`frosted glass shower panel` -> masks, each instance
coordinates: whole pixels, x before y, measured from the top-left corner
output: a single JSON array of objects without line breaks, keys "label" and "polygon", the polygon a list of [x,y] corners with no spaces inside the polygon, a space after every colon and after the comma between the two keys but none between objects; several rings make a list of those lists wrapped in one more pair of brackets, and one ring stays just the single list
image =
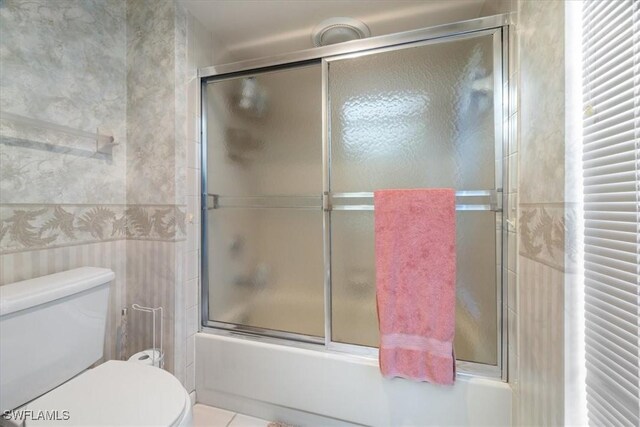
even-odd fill
[{"label": "frosted glass shower panel", "polygon": [[262,209],[229,209],[211,209],[208,216],[209,232],[209,318],[214,321],[314,336],[324,336],[324,311],[322,229],[322,211],[268,208]]},{"label": "frosted glass shower panel", "polygon": [[322,145],[321,100],[321,68],[318,63],[306,66],[253,74],[210,82],[206,86],[208,151],[208,192],[225,196],[288,195],[320,194],[322,190]]},{"label": "frosted glass shower panel", "polygon": [[487,35],[413,47],[329,62],[329,90],[331,98],[331,189],[335,192],[373,191],[382,188],[451,187],[458,189],[495,189],[494,172],[495,164],[493,98],[493,36]]},{"label": "frosted glass shower panel", "polygon": [[[495,216],[494,212],[470,212],[460,211],[457,215],[457,242],[456,327],[455,350],[458,359],[488,364],[497,364],[496,269],[496,239]],[[333,341],[366,346],[377,347],[379,342],[377,322],[376,299],[374,238],[374,217],[372,211],[337,211],[332,213],[331,247],[332,259],[332,335]]]},{"label": "frosted glass shower panel", "polygon": [[[435,43],[419,44],[403,48],[328,60],[328,71],[330,134],[330,189],[340,208],[331,211],[331,339],[341,343],[377,347],[379,342],[375,294],[374,215],[370,206],[358,204],[357,199],[368,200],[366,194],[380,189],[449,187],[461,191],[481,191],[493,195],[500,186],[499,169],[501,151],[496,142],[494,96],[494,35],[480,35]],[[458,359],[492,365],[498,365],[498,302],[500,251],[496,204],[479,207],[461,193],[456,201],[461,207],[456,216],[457,268],[456,355]]]},{"label": "frosted glass shower panel", "polygon": [[208,319],[225,327],[299,334],[316,337],[324,336],[324,281],[322,189],[322,97],[321,68],[319,63],[262,72],[258,71],[211,81],[206,84],[206,137],[207,245],[206,250],[209,291]]},{"label": "frosted glass shower panel", "polygon": [[495,213],[490,211],[458,211],[456,221],[456,251],[457,255],[456,284],[456,326],[454,346],[457,359],[492,365],[496,365],[498,361],[498,326],[497,322],[498,280],[497,274],[500,268],[497,262],[500,246],[497,240]]},{"label": "frosted glass shower panel", "polygon": [[378,321],[376,303],[376,285],[374,241],[374,211],[333,211],[331,215],[331,247],[332,261],[331,266],[332,288],[332,339],[337,342],[377,347],[379,342]]}]

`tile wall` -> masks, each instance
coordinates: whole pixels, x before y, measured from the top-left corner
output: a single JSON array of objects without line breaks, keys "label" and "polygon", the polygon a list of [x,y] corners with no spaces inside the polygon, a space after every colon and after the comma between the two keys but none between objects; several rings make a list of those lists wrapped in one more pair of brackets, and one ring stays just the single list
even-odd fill
[{"label": "tile wall", "polygon": [[185,357],[186,386],[189,392],[195,391],[195,334],[200,323],[200,307],[199,303],[200,283],[200,188],[201,173],[200,156],[201,151],[200,140],[200,87],[198,75],[198,68],[212,65],[212,36],[202,24],[189,14],[187,20],[187,66],[186,83],[187,103],[186,174],[186,190],[187,208],[189,215],[187,222],[187,237],[185,247],[186,264],[184,290],[185,290],[184,307],[186,311],[185,334],[186,358]]}]

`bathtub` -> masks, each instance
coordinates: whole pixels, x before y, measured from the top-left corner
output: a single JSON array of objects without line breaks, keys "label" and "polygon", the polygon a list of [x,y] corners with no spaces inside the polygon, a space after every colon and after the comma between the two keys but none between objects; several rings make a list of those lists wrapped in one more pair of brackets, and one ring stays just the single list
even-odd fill
[{"label": "bathtub", "polygon": [[196,335],[196,397],[198,402],[263,418],[295,425],[328,426],[339,425],[406,426],[438,425],[443,426],[506,426],[511,424],[511,390],[508,384],[498,380],[459,375],[454,386],[445,387],[399,379],[385,379],[381,377],[376,359],[328,351],[303,345],[296,346],[284,345],[269,339],[240,336],[208,329]]}]

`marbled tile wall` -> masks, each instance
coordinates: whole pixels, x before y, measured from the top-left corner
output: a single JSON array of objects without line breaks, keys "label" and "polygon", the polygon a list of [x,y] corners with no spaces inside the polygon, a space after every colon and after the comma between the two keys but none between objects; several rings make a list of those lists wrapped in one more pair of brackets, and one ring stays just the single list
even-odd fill
[{"label": "marbled tile wall", "polygon": [[527,1],[519,0],[517,20],[519,87],[518,120],[519,129],[518,226],[519,230],[518,255],[518,284],[516,305],[519,347],[518,376],[514,406],[514,425],[562,425],[564,420],[564,315],[566,209],[565,204],[565,88],[564,2],[559,1]]},{"label": "marbled tile wall", "polygon": [[[116,273],[111,294],[110,318],[107,330],[105,358],[117,358],[116,339],[120,308],[124,305],[126,216],[126,77],[125,54],[126,49],[125,4],[120,0],[6,0],[0,3],[0,285],[87,265],[112,268]],[[96,154],[96,132],[113,136],[116,145],[110,154]]]}]

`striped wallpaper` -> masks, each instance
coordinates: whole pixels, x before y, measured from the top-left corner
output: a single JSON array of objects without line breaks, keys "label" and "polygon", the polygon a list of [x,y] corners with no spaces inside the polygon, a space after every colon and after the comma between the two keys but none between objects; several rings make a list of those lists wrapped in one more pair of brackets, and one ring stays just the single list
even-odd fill
[{"label": "striped wallpaper", "polygon": [[519,337],[520,341],[519,386],[516,412],[518,416],[515,425],[529,425],[538,426],[563,424],[563,416],[564,368],[563,364],[564,346],[564,296],[564,272],[521,255],[519,259],[519,277],[521,285],[519,291]]},{"label": "striped wallpaper", "polygon": [[[8,253],[0,255],[0,286],[6,284],[80,267],[89,266],[108,268],[115,272],[116,277],[112,284],[110,300],[109,318],[105,344],[105,359],[118,359],[127,358],[136,352],[152,346],[151,319],[148,314],[135,312],[129,309],[127,327],[127,341],[125,346],[116,338],[120,335],[121,309],[136,303],[141,305],[164,308],[164,329],[163,342],[165,350],[165,367],[173,372],[173,355],[175,327],[174,317],[176,304],[182,304],[180,289],[176,284],[182,283],[183,267],[183,257],[179,251],[183,242],[147,240],[119,240],[38,250]],[[176,301],[176,292],[180,300]]]},{"label": "striped wallpaper", "polygon": [[[163,307],[164,312],[163,327],[163,346],[165,350],[165,366],[168,370],[173,372],[174,365],[175,319],[176,294],[182,273],[181,263],[177,263],[176,259],[181,260],[176,251],[177,247],[176,242],[130,240],[126,242],[127,258],[126,272],[127,288],[126,303],[129,307],[135,303],[145,306],[154,307]],[[150,314],[129,310],[128,326],[127,356],[152,346],[152,324]]]}]

